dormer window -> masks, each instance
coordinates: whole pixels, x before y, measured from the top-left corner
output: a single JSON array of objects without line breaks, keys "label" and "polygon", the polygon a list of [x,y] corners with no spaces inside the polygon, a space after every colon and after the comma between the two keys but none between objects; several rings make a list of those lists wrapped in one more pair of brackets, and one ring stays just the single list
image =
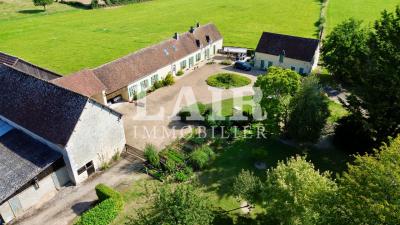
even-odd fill
[{"label": "dormer window", "polygon": [[201,45],[200,40],[196,39],[196,43],[197,47],[201,47]]},{"label": "dormer window", "polygon": [[211,39],[209,35],[206,35],[206,39],[207,43],[210,43],[211,41]]}]

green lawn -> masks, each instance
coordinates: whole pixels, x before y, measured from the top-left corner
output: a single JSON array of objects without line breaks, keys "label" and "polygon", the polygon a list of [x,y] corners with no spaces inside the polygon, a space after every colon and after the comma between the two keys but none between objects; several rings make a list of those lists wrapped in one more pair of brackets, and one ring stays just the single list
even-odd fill
[{"label": "green lawn", "polygon": [[394,11],[396,4],[400,4],[400,0],[329,0],[327,17],[327,21],[328,31],[330,31],[337,25],[343,21],[351,17],[362,20],[369,24],[380,17],[380,12],[386,9],[389,11]]},{"label": "green lawn", "polygon": [[0,0],[0,21],[7,20],[18,19],[26,17],[39,16],[43,16],[52,14],[58,12],[73,10],[77,10],[77,8],[68,5],[55,2],[47,7],[47,11],[43,11],[43,7],[39,6],[34,6],[32,0]]},{"label": "green lawn", "polygon": [[244,2],[240,0],[215,0],[211,1],[197,0],[155,0],[144,3],[94,10],[74,10],[48,15],[38,15],[22,18],[0,21],[0,50],[19,56],[32,62],[63,74],[67,74],[85,68],[92,68],[170,37],[176,32],[184,32],[198,21],[204,23],[212,22],[216,24],[225,38],[225,44],[255,48],[262,32],[269,31],[309,37],[313,37],[317,31],[314,23],[318,20],[320,3],[314,0],[268,0],[253,0],[249,2]]},{"label": "green lawn", "polygon": [[219,73],[208,77],[206,81],[208,85],[215,87],[217,87],[227,89],[232,88],[245,86],[251,83],[250,79],[244,76],[238,74],[232,73]]}]

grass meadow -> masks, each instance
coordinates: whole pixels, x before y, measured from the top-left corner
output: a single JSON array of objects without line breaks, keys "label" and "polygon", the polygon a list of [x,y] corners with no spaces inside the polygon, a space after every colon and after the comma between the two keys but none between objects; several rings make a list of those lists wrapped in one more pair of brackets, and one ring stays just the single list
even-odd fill
[{"label": "grass meadow", "polygon": [[[319,2],[315,0],[254,0],[247,2],[236,0],[214,0],[210,1],[198,0],[155,0],[143,3],[95,10],[75,10],[10,19],[0,19],[0,50],[23,58],[37,64],[63,74],[68,74],[82,69],[95,67],[142,48],[156,43],[172,36],[174,32],[184,32],[198,21],[202,24],[212,22],[217,25],[224,37],[226,45],[243,46],[251,48],[255,48],[260,36],[263,31],[268,31],[310,37],[315,37],[316,31],[314,24],[318,19],[320,6]],[[0,4],[0,11],[3,10]]]},{"label": "grass meadow", "polygon": [[368,25],[373,25],[373,21],[379,18],[381,12],[385,9],[389,11],[394,11],[396,5],[400,5],[400,0],[329,0],[327,18],[327,26],[328,32],[332,30],[335,26],[339,24],[343,21],[353,16],[355,19],[362,20]]}]

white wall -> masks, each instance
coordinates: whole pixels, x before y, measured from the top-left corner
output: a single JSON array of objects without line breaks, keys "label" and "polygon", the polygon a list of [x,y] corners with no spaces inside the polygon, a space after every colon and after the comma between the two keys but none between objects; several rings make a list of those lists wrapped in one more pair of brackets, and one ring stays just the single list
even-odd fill
[{"label": "white wall", "polygon": [[[5,221],[6,223],[10,221],[23,215],[28,209],[33,208],[37,208],[45,203],[55,196],[58,190],[58,184],[54,183],[54,178],[56,178],[61,186],[64,186],[69,180],[68,174],[66,173],[66,169],[64,166],[51,174],[50,174],[39,181],[39,188],[35,188],[33,184],[12,198],[14,201],[18,201],[20,203],[21,209],[17,211],[13,211],[10,205],[9,201],[4,202],[0,207],[0,213]],[[62,181],[61,183],[58,181]]]},{"label": "white wall", "polygon": [[264,60],[265,62],[264,66],[267,67],[268,65],[268,61],[274,62],[273,63],[272,67],[273,66],[291,69],[292,66],[294,66],[296,72],[299,72],[300,68],[304,68],[304,73],[309,74],[312,70],[312,63],[284,57],[283,63],[279,63],[279,56],[256,52],[255,55],[255,67],[257,68],[264,69],[262,68],[261,67],[261,61]]},{"label": "white wall", "polygon": [[[218,49],[222,49],[223,43],[223,39],[222,39],[215,42],[210,45],[204,47],[195,52],[180,59],[176,61],[171,64],[159,69],[128,85],[127,89],[122,91],[127,92],[128,92],[129,98],[125,99],[125,100],[129,101],[133,100],[134,95],[130,95],[129,90],[132,86],[136,85],[137,87],[137,93],[139,93],[145,91],[151,87],[151,77],[156,74],[158,74],[159,81],[165,78],[168,73],[172,73],[172,69],[174,64],[176,67],[176,73],[180,70],[186,71],[194,67],[189,68],[189,58],[193,57],[193,60],[194,66],[205,60],[205,53],[206,49],[209,49],[210,53],[209,58],[212,58],[214,56],[213,51],[213,47],[215,44],[216,48],[215,54],[216,53],[217,55]],[[144,80],[148,80],[149,85],[147,89],[142,89],[140,83]],[[181,62],[186,59],[186,68],[181,68]],[[200,61],[196,62],[196,56],[199,52],[201,56],[201,57]]]},{"label": "white wall", "polygon": [[71,165],[71,171],[73,175],[72,179],[75,183],[79,183],[83,181],[88,177],[86,171],[79,176],[77,170],[92,160],[96,169],[98,169],[103,162],[109,162],[114,155],[123,151],[126,142],[125,137],[122,118],[120,118],[112,112],[99,104],[88,101],[69,141],[66,146],[66,150],[69,154]]}]

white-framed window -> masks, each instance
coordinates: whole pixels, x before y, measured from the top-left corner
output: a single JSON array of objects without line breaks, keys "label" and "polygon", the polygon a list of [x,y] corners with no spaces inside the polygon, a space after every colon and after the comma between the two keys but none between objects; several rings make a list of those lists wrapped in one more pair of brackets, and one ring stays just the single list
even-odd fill
[{"label": "white-framed window", "polygon": [[187,63],[186,59],[184,60],[182,60],[180,64],[181,69],[185,69],[187,65]]},{"label": "white-framed window", "polygon": [[135,85],[130,86],[128,90],[129,96],[131,98],[133,98],[138,92],[138,87],[135,83]]},{"label": "white-framed window", "polygon": [[197,53],[196,56],[196,62],[199,62],[201,59],[201,53]]},{"label": "white-framed window", "polygon": [[142,91],[146,90],[148,88],[149,84],[148,80],[147,79],[140,82],[140,83]]},{"label": "white-framed window", "polygon": [[152,85],[159,80],[158,78],[158,74],[154,74],[151,78],[151,85]]}]

